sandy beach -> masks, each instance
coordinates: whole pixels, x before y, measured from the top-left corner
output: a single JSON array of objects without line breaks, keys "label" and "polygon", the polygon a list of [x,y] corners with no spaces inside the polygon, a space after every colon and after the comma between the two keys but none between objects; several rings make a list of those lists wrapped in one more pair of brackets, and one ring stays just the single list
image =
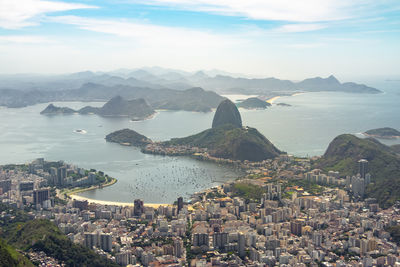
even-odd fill
[{"label": "sandy beach", "polygon": [[277,96],[273,97],[267,100],[266,102],[271,103],[269,104],[273,104],[273,102],[281,97],[282,96]]},{"label": "sandy beach", "polygon": [[[133,200],[132,202],[121,202],[111,201],[97,200],[84,197],[77,195],[72,194],[68,196],[74,200],[78,200],[82,201],[86,200],[90,203],[95,203],[101,205],[105,205],[124,206],[134,206]],[[144,206],[151,207],[156,209],[160,206],[172,206],[172,204],[152,203],[144,203]]]}]

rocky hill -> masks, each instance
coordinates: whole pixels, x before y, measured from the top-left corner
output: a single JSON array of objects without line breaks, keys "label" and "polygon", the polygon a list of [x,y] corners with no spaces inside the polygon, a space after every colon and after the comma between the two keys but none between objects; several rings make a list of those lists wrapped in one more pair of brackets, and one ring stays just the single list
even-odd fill
[{"label": "rocky hill", "polygon": [[246,160],[253,161],[260,161],[273,158],[280,155],[282,152],[274,146],[271,142],[255,129],[247,127],[239,128],[235,125],[229,124],[225,124],[220,126],[209,129],[197,134],[183,138],[176,138],[163,143],[168,146],[173,145],[186,145],[207,148],[210,155],[216,157],[242,161]]},{"label": "rocky hill", "polygon": [[126,100],[120,96],[116,96],[110,100],[99,109],[96,113],[102,116],[127,116],[134,119],[142,119],[154,114],[155,111],[148,105],[144,99],[140,99]]},{"label": "rocky hill", "polygon": [[77,113],[82,114],[97,114],[101,116],[124,116],[129,117],[133,120],[142,120],[154,114],[155,112],[146,102],[144,99],[140,99],[126,100],[120,96],[116,96],[110,100],[100,108],[96,107],[87,106],[77,111],[70,108],[64,107],[57,107],[52,104],[48,105],[45,110],[40,113],[44,115],[69,114]]},{"label": "rocky hill", "polygon": [[376,138],[387,139],[393,139],[400,138],[400,132],[397,130],[392,128],[386,127],[382,128],[380,128],[369,130],[364,133],[364,135]]},{"label": "rocky hill", "polygon": [[49,104],[44,110],[40,112],[40,114],[47,115],[52,115],[67,114],[71,114],[76,113],[78,112],[72,109],[67,107],[59,107],[52,105],[54,104]]},{"label": "rocky hill", "polygon": [[243,101],[236,105],[239,107],[247,109],[265,109],[270,106],[271,106],[271,104],[256,97],[251,97],[253,98],[249,98]]},{"label": "rocky hill", "polygon": [[328,148],[322,158],[315,163],[314,167],[329,170],[334,170],[338,171],[343,175],[355,175],[357,172],[357,161],[361,159],[367,159],[369,162],[369,168],[371,175],[372,182],[367,189],[367,196],[376,198],[383,207],[387,207],[393,204],[395,201],[400,200],[400,156],[394,152],[392,148],[387,146],[372,138],[361,139],[349,134],[345,134],[337,137],[329,144]]},{"label": "rocky hill", "polygon": [[242,123],[241,116],[235,104],[229,100],[227,99],[226,99],[219,104],[213,119],[212,126],[212,128],[214,128],[228,124],[241,128],[242,127]]},{"label": "rocky hill", "polygon": [[121,144],[126,145],[141,147],[153,142],[148,138],[143,135],[140,134],[133,130],[129,129],[121,129],[123,130],[116,131],[107,135],[105,139],[106,139],[107,142],[113,142]]}]

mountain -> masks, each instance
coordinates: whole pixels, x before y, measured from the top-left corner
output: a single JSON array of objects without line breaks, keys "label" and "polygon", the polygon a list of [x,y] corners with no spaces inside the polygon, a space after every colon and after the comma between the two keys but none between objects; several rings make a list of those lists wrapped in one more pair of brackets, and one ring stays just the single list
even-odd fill
[{"label": "mountain", "polygon": [[94,251],[80,245],[75,244],[66,236],[62,234],[55,224],[47,220],[42,220],[37,219],[21,222],[15,222],[7,224],[6,231],[2,234],[8,242],[17,248],[24,251],[28,251],[31,249],[37,251],[43,251],[47,255],[65,263],[65,266],[90,266],[117,267],[118,265],[105,257],[97,254]]},{"label": "mountain", "polygon": [[400,138],[400,132],[397,130],[392,128],[386,127],[382,128],[380,128],[369,130],[364,133],[364,135],[376,138],[389,139],[393,139]]},{"label": "mountain", "polygon": [[143,119],[151,115],[155,112],[146,102],[144,99],[140,98],[141,99],[126,100],[120,96],[116,96],[110,100],[99,109],[98,108],[97,114],[104,116],[128,116],[134,119],[139,119],[137,120]]},{"label": "mountain", "polygon": [[292,93],[298,91],[312,92],[329,91],[336,91],[354,93],[380,93],[380,90],[365,85],[353,83],[341,83],[332,75],[326,78],[322,78],[318,77],[314,78],[306,79],[300,82],[294,82],[287,80],[282,80],[271,77],[272,78],[236,78],[225,75],[218,75],[214,77],[210,77],[204,74],[202,75],[195,75],[187,78],[188,81],[195,85],[222,93],[223,92],[250,94],[269,95],[273,92],[277,92]]},{"label": "mountain", "polygon": [[249,98],[243,101],[236,105],[239,107],[247,109],[265,109],[270,106],[271,106],[271,104],[256,97],[251,97],[253,98]]},{"label": "mountain", "polygon": [[262,161],[262,160],[274,158],[282,153],[271,142],[255,129],[250,127],[238,128],[237,125],[227,124],[226,124],[206,130],[198,134],[183,138],[175,138],[163,143],[167,146],[174,145],[186,145],[199,147],[208,149],[208,153],[212,156],[228,159],[237,160]]},{"label": "mountain", "polygon": [[393,204],[395,201],[400,200],[400,156],[389,147],[372,138],[361,139],[349,134],[345,134],[337,137],[330,143],[324,155],[315,163],[315,167],[327,170],[334,170],[338,171],[343,175],[353,175],[357,174],[357,161],[361,159],[367,159],[369,162],[369,167],[372,182],[368,187],[366,192],[367,196],[376,198],[382,207],[387,207]]},{"label": "mountain", "polygon": [[235,104],[228,99],[222,101],[218,106],[212,122],[212,128],[216,128],[223,125],[228,124],[241,128],[242,127],[242,123],[241,116]]},{"label": "mountain", "polygon": [[236,160],[261,161],[279,156],[282,152],[278,149],[264,136],[255,129],[248,127],[242,127],[242,123],[240,114],[234,103],[225,98],[219,105],[214,116],[212,128],[204,131],[197,134],[182,138],[174,138],[168,141],[154,143],[148,138],[130,129],[125,129],[114,132],[106,136],[106,141],[119,143],[125,145],[130,145],[143,147],[149,144],[155,145],[159,151],[169,150],[172,151],[176,149],[176,146],[184,146],[201,148],[206,149],[209,155],[215,157]]},{"label": "mountain", "polygon": [[400,144],[396,144],[398,145],[392,145],[391,147],[392,151],[394,151],[396,153],[400,154]]},{"label": "mountain", "polygon": [[133,120],[142,120],[150,116],[156,112],[148,105],[144,99],[140,99],[126,100],[120,96],[116,96],[110,100],[100,108],[96,107],[87,106],[77,111],[70,108],[64,107],[57,107],[52,104],[50,104],[40,113],[44,115],[67,114],[71,114],[75,113],[84,114],[91,114],[89,113],[97,114],[101,116],[125,116],[129,117]]},{"label": "mountain", "polygon": [[[288,95],[301,91],[309,92],[324,91],[335,91],[357,93],[381,93],[377,89],[361,84],[349,82],[341,83],[332,75],[326,78],[318,77],[304,80],[300,82],[293,82],[289,80],[282,80],[275,78],[247,78],[217,70],[207,71],[200,71],[193,73],[171,69],[165,69],[158,67],[152,67],[132,70],[124,69],[108,72],[95,72],[87,71],[69,74],[55,75],[0,75],[0,105],[17,108],[40,103],[56,101],[98,101],[110,99],[116,95],[120,95],[128,99],[143,98],[151,105],[155,102],[168,100],[169,104],[178,108],[185,110],[176,103],[171,103],[175,96],[179,95],[178,91],[184,91],[194,87],[199,87],[219,93],[230,93],[253,94],[267,96]],[[197,111],[204,111],[211,107],[202,102],[201,107],[197,107]],[[90,87],[97,87],[94,92]],[[213,108],[222,100],[220,98],[217,103]]]},{"label": "mountain", "polygon": [[143,135],[140,134],[133,130],[129,129],[121,129],[123,130],[116,131],[107,135],[105,139],[106,139],[107,142],[113,142],[125,145],[129,145],[134,146],[141,147],[146,145],[152,143],[151,139],[148,138]]},{"label": "mountain", "polygon": [[52,104],[49,104],[44,110],[40,112],[40,114],[47,115],[67,114],[72,114],[78,112],[72,109],[67,107],[57,107]]}]

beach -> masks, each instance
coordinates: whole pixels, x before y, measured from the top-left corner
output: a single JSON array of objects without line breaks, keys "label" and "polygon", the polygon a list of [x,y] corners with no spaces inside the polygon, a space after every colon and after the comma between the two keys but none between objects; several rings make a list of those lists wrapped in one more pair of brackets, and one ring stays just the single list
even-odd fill
[{"label": "beach", "polygon": [[[97,200],[88,198],[73,194],[70,194],[69,197],[74,200],[85,201],[86,199],[89,203],[93,203],[101,205],[105,205],[122,206],[134,206],[133,200],[132,202],[123,202],[109,201]],[[155,208],[156,209],[160,206],[172,206],[172,204],[152,203],[144,203],[144,206],[149,207]]]},{"label": "beach", "polygon": [[266,102],[271,103],[269,104],[273,104],[273,102],[281,97],[282,96],[277,96],[273,97],[267,100]]}]

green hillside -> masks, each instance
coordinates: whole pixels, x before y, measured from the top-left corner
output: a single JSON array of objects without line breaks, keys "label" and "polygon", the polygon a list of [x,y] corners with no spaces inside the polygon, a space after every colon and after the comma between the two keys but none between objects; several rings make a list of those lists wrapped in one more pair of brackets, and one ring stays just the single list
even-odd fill
[{"label": "green hillside", "polygon": [[169,140],[171,141],[164,142],[164,145],[187,145],[208,148],[210,155],[223,158],[238,160],[260,161],[278,156],[281,152],[266,138],[254,128],[237,128],[237,126],[226,124],[219,127],[209,129],[197,134],[183,138],[176,138]]},{"label": "green hillside", "polygon": [[[94,266],[115,267],[120,266],[115,263],[95,253],[94,251],[80,245],[75,244],[62,233],[55,224],[47,220],[32,219],[28,214],[22,210],[14,210],[4,205],[0,205],[0,211],[6,211],[14,216],[4,217],[0,219],[1,233],[2,238],[10,245],[23,251],[27,251],[31,249],[44,252],[49,256],[63,262],[68,266]],[[1,266],[8,266],[6,265],[0,265]]]},{"label": "green hillside", "polygon": [[107,135],[105,139],[106,139],[107,142],[113,142],[121,144],[128,144],[132,146],[140,146],[138,147],[144,146],[152,142],[150,139],[145,136],[140,134],[133,130],[129,129],[123,129],[111,133]]},{"label": "green hillside", "polygon": [[400,200],[400,159],[399,155],[395,154],[391,148],[372,138],[361,139],[349,134],[345,134],[337,137],[329,144],[328,148],[322,158],[315,163],[315,167],[327,170],[337,170],[343,175],[355,175],[357,172],[357,161],[361,159],[367,159],[369,162],[369,168],[371,175],[372,182],[368,187],[366,192],[368,197],[373,197],[377,199],[381,206],[386,207],[392,205],[395,201]]},{"label": "green hillside", "polygon": [[6,242],[0,238],[0,266],[15,267],[34,266],[29,260],[18,252],[12,247],[10,245],[6,244]]}]

